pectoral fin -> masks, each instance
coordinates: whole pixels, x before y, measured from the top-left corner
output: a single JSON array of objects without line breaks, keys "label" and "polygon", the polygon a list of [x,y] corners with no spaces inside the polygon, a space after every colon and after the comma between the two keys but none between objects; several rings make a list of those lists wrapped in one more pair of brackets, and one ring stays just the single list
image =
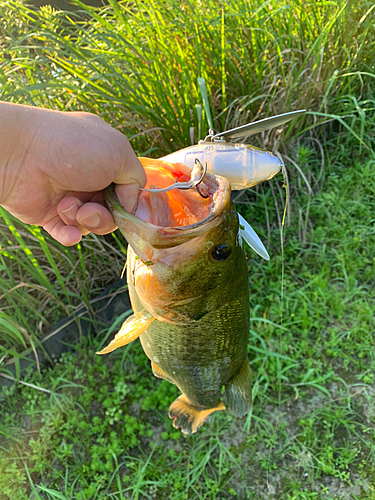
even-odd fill
[{"label": "pectoral fin", "polygon": [[252,402],[251,391],[251,372],[248,359],[246,358],[238,373],[226,384],[225,391],[228,407],[233,414],[238,417],[242,417],[250,411]]},{"label": "pectoral fin", "polygon": [[128,344],[139,337],[150,325],[154,321],[154,317],[148,313],[144,312],[140,312],[132,315],[122,324],[121,328],[109,345],[99,352],[95,354],[106,354],[111,352],[115,350],[119,347],[124,346]]},{"label": "pectoral fin", "polygon": [[174,384],[174,382],[171,377],[164,372],[160,367],[153,362],[151,362],[151,366],[153,373],[155,377],[163,379],[173,384]]}]

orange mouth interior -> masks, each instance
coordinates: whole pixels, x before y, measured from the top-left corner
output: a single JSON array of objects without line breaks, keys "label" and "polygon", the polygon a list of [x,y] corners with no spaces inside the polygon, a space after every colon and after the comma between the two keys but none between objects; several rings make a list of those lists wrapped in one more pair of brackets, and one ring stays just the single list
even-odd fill
[{"label": "orange mouth interior", "polygon": [[[176,189],[161,193],[155,193],[142,191],[139,198],[138,207],[135,213],[136,216],[145,221],[156,226],[167,227],[178,227],[191,225],[204,219],[209,215],[212,204],[212,193],[208,192],[208,198],[203,198],[194,187],[186,190]],[[156,160],[145,158],[140,158],[147,175],[147,183],[145,188],[150,189],[168,187],[176,182],[188,182],[190,179],[190,169],[181,164],[171,164],[160,160]]]}]

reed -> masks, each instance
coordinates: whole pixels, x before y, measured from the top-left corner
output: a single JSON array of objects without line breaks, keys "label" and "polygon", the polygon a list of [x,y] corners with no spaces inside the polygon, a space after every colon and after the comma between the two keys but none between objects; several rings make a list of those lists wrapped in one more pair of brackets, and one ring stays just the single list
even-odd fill
[{"label": "reed", "polygon": [[[259,118],[301,108],[307,108],[312,114],[285,129],[285,141],[315,130],[314,135],[325,138],[335,127],[338,137],[355,137],[361,146],[372,147],[365,124],[365,113],[374,106],[371,100],[374,58],[373,44],[374,36],[373,10],[367,1],[330,1],[305,3],[299,0],[275,2],[267,2],[243,0],[220,2],[209,0],[205,2],[170,0],[166,2],[120,2],[110,0],[109,5],[98,9],[73,0],[80,10],[73,12],[56,11],[48,7],[35,12],[20,2],[1,3],[1,18],[13,20],[3,23],[1,67],[3,80],[0,92],[0,98],[20,102],[66,110],[80,109],[99,114],[110,123],[130,136],[138,153],[159,155],[190,144],[190,130],[194,126],[195,140],[205,137],[207,129],[206,112],[197,79],[203,78],[207,86],[214,128],[219,131]],[[334,121],[334,126],[316,128],[320,124]]]}]

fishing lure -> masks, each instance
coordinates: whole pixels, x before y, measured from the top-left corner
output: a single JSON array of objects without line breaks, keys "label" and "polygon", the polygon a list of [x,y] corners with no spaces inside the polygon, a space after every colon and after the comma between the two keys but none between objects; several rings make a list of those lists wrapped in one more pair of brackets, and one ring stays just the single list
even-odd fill
[{"label": "fishing lure", "polygon": [[228,142],[227,141],[251,136],[264,131],[280,126],[285,123],[304,114],[307,110],[300,110],[292,112],[285,113],[251,123],[217,134],[211,129],[208,136],[197,144],[177,151],[159,159],[171,163],[182,163],[190,168],[194,167],[196,158],[203,165],[207,164],[208,173],[225,177],[230,181],[232,190],[241,190],[249,188],[259,183],[270,179],[276,175],[284,165],[280,157],[268,151],[240,143]]},{"label": "fishing lure", "polygon": [[[257,121],[217,134],[210,128],[208,136],[197,144],[177,151],[159,159],[171,163],[181,163],[193,170],[191,180],[183,186],[177,182],[163,189],[164,192],[175,188],[184,189],[195,187],[199,192],[199,184],[202,180],[206,171],[214,175],[219,175],[228,179],[232,190],[241,190],[249,188],[272,178],[285,166],[280,157],[270,152],[253,146],[240,143],[227,142],[227,139],[232,140],[251,136],[256,134],[282,125],[304,114],[307,110],[298,110]],[[240,229],[240,235],[256,253],[266,260],[270,259],[268,253],[260,239],[246,220],[239,213]],[[151,192],[163,192],[157,189],[152,189]],[[203,173],[203,164],[205,169]]]}]

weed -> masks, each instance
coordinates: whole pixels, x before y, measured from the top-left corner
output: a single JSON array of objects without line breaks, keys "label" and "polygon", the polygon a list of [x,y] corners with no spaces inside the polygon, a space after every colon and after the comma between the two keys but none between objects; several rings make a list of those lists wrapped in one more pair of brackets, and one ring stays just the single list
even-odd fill
[{"label": "weed", "polygon": [[[253,409],[245,419],[236,419],[225,411],[213,416],[196,435],[185,437],[173,428],[166,411],[178,392],[173,385],[154,379],[138,342],[104,358],[93,355],[109,333],[84,341],[75,353],[64,354],[56,366],[39,374],[31,373],[21,382],[29,384],[5,389],[0,422],[0,498],[80,500],[113,499],[230,499],[335,500],[341,497],[368,500],[374,497],[374,321],[373,278],[375,269],[374,244],[373,108],[373,7],[366,2],[223,2],[180,2],[119,3],[111,0],[109,5],[97,10],[76,1],[80,12],[58,12],[49,7],[36,11],[16,1],[0,2],[0,98],[64,110],[84,110],[98,114],[131,138],[137,153],[157,156],[190,143],[191,126],[197,140],[205,135],[209,111],[202,101],[199,82],[205,81],[213,126],[218,130],[236,126],[257,118],[305,107],[312,111],[304,118],[280,131],[261,134],[258,146],[289,151],[289,214],[282,235],[280,229],[284,204],[282,184],[276,177],[267,188],[254,188],[239,200],[239,209],[267,242],[272,261],[266,263],[248,253],[251,314],[249,357],[253,373]],[[59,318],[89,299],[122,270],[124,243],[120,235],[103,238],[87,236],[79,249],[64,249],[38,229],[22,225],[2,211],[0,262],[0,345],[2,361],[17,355],[27,346],[36,347],[38,338]],[[281,237],[285,254],[279,255]]]},{"label": "weed", "polygon": [[[374,477],[373,451],[374,412],[371,400],[374,365],[372,330],[375,304],[370,298],[374,262],[370,258],[374,235],[370,230],[374,204],[370,162],[327,176],[325,188],[311,203],[311,217],[315,226],[308,234],[309,247],[292,237],[296,223],[287,229],[293,243],[284,245],[286,267],[283,322],[280,326],[280,258],[274,249],[273,259],[263,266],[249,253],[249,263],[252,313],[249,352],[254,378],[253,385],[254,407],[248,419],[236,420],[228,413],[214,416],[196,435],[186,437],[172,427],[166,411],[178,392],[174,385],[153,378],[139,342],[104,358],[93,355],[102,338],[89,340],[90,348],[64,355],[54,369],[44,373],[38,384],[49,392],[36,391],[29,387],[8,389],[2,415],[2,429],[14,428],[1,445],[8,451],[1,463],[10,471],[22,459],[24,464],[17,475],[7,474],[6,492],[13,492],[19,485],[39,498],[136,498],[207,499],[236,498],[337,499],[337,492],[371,498],[370,487]],[[340,196],[348,185],[355,194],[355,204]],[[322,205],[331,198],[337,200],[321,210]],[[325,225],[327,209],[330,213],[329,226]],[[270,220],[277,215],[270,205]],[[302,205],[307,195],[302,194],[298,200]],[[26,382],[33,383],[36,375],[32,374]]]}]

